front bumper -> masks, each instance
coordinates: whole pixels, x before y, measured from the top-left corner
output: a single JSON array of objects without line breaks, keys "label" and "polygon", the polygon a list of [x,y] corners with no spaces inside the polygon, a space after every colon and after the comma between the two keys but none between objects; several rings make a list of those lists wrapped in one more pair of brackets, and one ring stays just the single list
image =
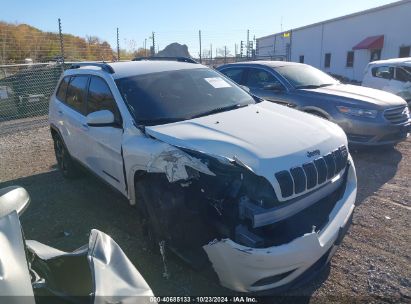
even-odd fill
[{"label": "front bumper", "polygon": [[411,131],[411,122],[410,118],[407,122],[400,124],[394,124],[387,121],[384,118],[380,117],[374,120],[363,119],[352,117],[347,118],[346,116],[341,115],[337,115],[333,118],[333,122],[337,123],[346,133],[349,143],[353,145],[370,146],[393,145],[406,139]]},{"label": "front bumper", "polygon": [[[329,216],[329,221],[321,231],[308,233],[286,244],[265,248],[251,248],[240,245],[229,239],[212,242],[203,246],[223,286],[241,292],[261,292],[267,290],[276,289],[284,285],[289,286],[301,276],[322,258],[326,256],[326,262],[328,262],[345,233],[351,219],[355,204],[357,186],[355,168],[351,165],[348,172],[346,188],[342,198],[336,204]],[[269,278],[280,278],[274,281]]]}]

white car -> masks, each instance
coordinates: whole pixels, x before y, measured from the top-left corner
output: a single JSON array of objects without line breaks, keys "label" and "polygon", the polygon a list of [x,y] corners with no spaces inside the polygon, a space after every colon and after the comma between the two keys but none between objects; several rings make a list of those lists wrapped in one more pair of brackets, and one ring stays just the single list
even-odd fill
[{"label": "white car", "polygon": [[372,62],[367,65],[362,83],[363,86],[379,89],[393,93],[401,97],[406,100],[410,108],[411,100],[411,57],[406,58],[398,58],[385,60],[381,60]]},{"label": "white car", "polygon": [[188,59],[148,60],[77,66],[65,71],[55,93],[51,96],[49,118],[58,166],[66,177],[74,177],[79,163],[123,194],[141,213],[141,221],[153,241],[162,243],[188,261],[199,267],[212,266],[223,286],[242,292],[257,292],[290,287],[318,271],[329,261],[348,228],[354,210],[357,187],[355,168],[347,147],[347,138],[339,126],[321,118],[253,97],[220,73]]}]

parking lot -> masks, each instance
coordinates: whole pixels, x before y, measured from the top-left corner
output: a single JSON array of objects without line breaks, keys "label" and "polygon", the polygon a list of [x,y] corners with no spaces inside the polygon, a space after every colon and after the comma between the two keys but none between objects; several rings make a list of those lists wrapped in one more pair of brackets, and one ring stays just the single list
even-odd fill
[{"label": "parking lot", "polygon": [[[72,250],[86,243],[90,229],[96,228],[112,236],[120,245],[148,282],[156,295],[222,295],[232,293],[219,286],[218,282],[212,281],[204,274],[194,271],[171,254],[167,254],[168,279],[164,273],[164,268],[160,253],[151,253],[142,234],[135,211],[122,197],[91,176],[86,176],[73,181],[65,180],[57,170],[51,138],[48,127],[36,127],[29,130],[7,132],[0,136],[0,187],[12,185],[21,185],[28,190],[32,198],[31,204],[22,218],[22,222],[26,238],[33,239],[63,250]],[[360,150],[352,152],[357,170],[358,185],[357,207],[354,216],[353,224],[342,245],[332,260],[331,266],[308,287],[292,292],[293,295],[310,295],[312,301],[337,302],[368,301],[407,302],[411,301],[411,190],[411,167],[411,138],[393,148]]]}]

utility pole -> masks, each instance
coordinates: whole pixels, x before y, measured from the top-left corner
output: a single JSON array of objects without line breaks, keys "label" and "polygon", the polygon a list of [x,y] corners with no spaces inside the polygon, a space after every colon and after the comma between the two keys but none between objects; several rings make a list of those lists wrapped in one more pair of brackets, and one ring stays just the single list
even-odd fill
[{"label": "utility pole", "polygon": [[210,44],[210,64],[212,64],[213,53],[212,44]]},{"label": "utility pole", "polygon": [[228,47],[224,46],[224,64],[228,63],[227,62],[227,59],[226,61],[227,57],[227,48]]},{"label": "utility pole", "polygon": [[146,58],[147,56],[147,38],[145,38],[144,41],[144,54]]},{"label": "utility pole", "polygon": [[248,60],[249,57],[249,30],[247,30],[247,39],[246,52],[246,56]]},{"label": "utility pole", "polygon": [[199,30],[199,46],[200,50],[199,57],[200,63],[202,63],[202,41],[201,34],[201,30]]},{"label": "utility pole", "polygon": [[58,18],[59,33],[60,43],[60,48],[62,61],[63,65],[65,60],[64,47],[64,43],[62,31],[61,20],[62,19]]},{"label": "utility pole", "polygon": [[237,61],[238,47],[238,46],[235,42],[235,55],[234,53],[235,59],[235,63]]},{"label": "utility pole", "polygon": [[117,28],[117,61],[120,61],[120,53],[119,38],[119,28]]},{"label": "utility pole", "polygon": [[152,38],[151,36],[152,41],[152,45],[151,56],[154,56],[155,54],[155,32],[152,32]]}]

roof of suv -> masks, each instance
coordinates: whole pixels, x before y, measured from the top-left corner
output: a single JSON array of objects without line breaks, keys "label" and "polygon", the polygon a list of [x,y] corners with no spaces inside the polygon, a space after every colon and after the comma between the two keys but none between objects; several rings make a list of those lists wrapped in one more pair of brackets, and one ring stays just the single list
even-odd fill
[{"label": "roof of suv", "polygon": [[[106,63],[114,69],[113,78],[116,79],[133,76],[147,74],[152,73],[169,71],[178,70],[190,69],[207,68],[200,64],[187,63],[183,62],[171,61],[157,61],[143,60],[141,61],[130,61],[122,62]],[[102,69],[91,64],[79,67],[80,70],[100,70]]]},{"label": "roof of suv", "polygon": [[410,64],[411,64],[411,57],[407,57],[405,58],[398,58],[388,59],[375,61],[368,63],[371,65],[389,64],[395,65],[400,64],[405,64],[403,63]]}]

